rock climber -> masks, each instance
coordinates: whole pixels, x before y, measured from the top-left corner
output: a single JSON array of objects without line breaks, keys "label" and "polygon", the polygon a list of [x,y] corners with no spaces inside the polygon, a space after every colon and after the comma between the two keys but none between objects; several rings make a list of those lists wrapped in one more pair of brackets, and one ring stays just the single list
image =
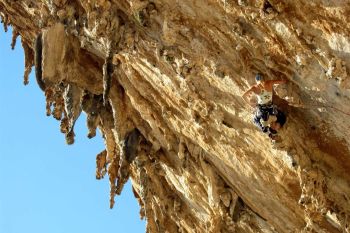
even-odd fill
[{"label": "rock climber", "polygon": [[282,112],[277,109],[276,105],[273,104],[273,85],[283,84],[287,82],[287,80],[266,80],[265,82],[263,75],[259,73],[255,78],[257,84],[253,86],[242,95],[243,99],[251,105],[253,105],[250,100],[250,96],[254,93],[257,97],[257,101],[256,110],[253,121],[259,128],[263,132],[269,135],[270,139],[274,139],[276,135],[279,128],[282,127],[286,120],[285,116]]}]

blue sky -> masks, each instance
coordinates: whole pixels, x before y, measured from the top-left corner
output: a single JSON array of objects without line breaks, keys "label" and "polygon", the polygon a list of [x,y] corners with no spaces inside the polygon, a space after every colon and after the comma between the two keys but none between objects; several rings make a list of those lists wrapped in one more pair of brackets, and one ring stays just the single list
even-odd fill
[{"label": "blue sky", "polygon": [[86,137],[87,131],[85,124],[86,116],[82,113],[75,127],[76,139],[74,144],[70,146],[66,145],[64,135],[60,133],[58,121],[51,117],[47,117],[45,111],[45,98],[43,92],[38,88],[34,76],[34,67],[30,76],[29,85],[23,86],[24,61],[23,52],[19,37],[15,51],[10,50],[11,38],[11,31],[5,34],[1,24],[0,39],[0,180],[0,233],[93,233],[106,232],[137,233],[145,232],[145,222],[139,219],[139,207],[132,193],[130,182],[125,186],[121,196],[116,196],[114,209],[109,210],[109,185],[107,176],[102,180],[95,180],[95,155],[105,148],[100,134],[91,140]]}]

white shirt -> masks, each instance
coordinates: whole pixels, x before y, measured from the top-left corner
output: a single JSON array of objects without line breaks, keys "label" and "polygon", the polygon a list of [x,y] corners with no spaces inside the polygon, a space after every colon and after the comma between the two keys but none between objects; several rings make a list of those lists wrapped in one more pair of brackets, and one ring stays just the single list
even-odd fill
[{"label": "white shirt", "polygon": [[260,105],[266,104],[272,102],[272,92],[269,92],[264,89],[261,89],[260,95],[259,93],[257,96],[258,100],[258,104],[262,104]]}]

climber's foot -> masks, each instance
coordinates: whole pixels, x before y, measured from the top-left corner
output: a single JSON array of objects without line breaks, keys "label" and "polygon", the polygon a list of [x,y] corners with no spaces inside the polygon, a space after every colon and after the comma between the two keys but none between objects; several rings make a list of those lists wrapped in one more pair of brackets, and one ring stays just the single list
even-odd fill
[{"label": "climber's foot", "polygon": [[274,134],[275,135],[269,135],[270,138],[272,143],[274,144],[279,143],[282,141],[280,137],[278,135]]}]

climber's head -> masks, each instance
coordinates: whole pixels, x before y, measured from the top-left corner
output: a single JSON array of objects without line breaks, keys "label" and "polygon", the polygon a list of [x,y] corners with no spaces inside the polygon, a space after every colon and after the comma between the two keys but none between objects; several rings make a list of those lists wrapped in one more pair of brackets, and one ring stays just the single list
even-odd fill
[{"label": "climber's head", "polygon": [[263,80],[264,82],[264,78],[262,74],[261,73],[257,73],[259,74],[256,74],[255,79],[257,83],[258,84],[262,82]]}]

